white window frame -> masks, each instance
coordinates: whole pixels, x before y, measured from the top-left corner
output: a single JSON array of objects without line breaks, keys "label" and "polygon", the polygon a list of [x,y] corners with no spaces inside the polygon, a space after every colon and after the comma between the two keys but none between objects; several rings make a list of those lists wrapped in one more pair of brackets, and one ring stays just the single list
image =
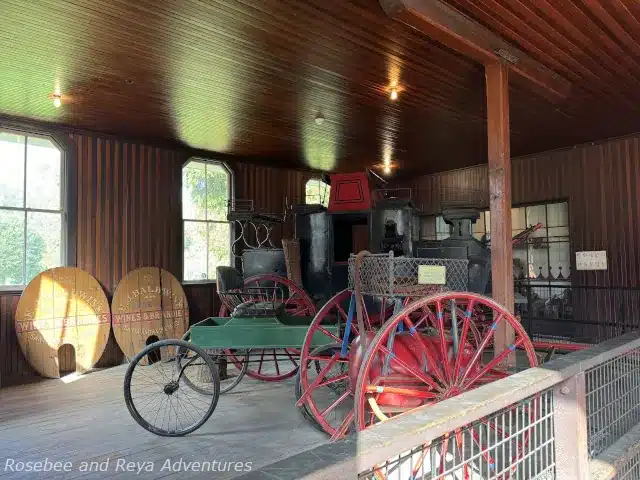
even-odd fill
[{"label": "white window frame", "polygon": [[[33,133],[9,128],[0,127],[0,133],[6,133],[24,136],[25,139],[23,164],[24,170],[23,188],[24,188],[23,207],[14,207],[0,206],[0,210],[24,212],[25,217],[24,228],[23,265],[22,278],[26,281],[26,261],[27,251],[26,247],[27,237],[27,224],[26,217],[29,212],[44,213],[59,213],[61,216],[61,239],[60,266],[67,266],[69,261],[68,254],[69,231],[68,206],[68,166],[66,149],[51,135]],[[28,138],[38,138],[50,141],[53,146],[60,152],[60,210],[51,210],[26,207],[27,183]],[[0,291],[21,291],[25,289],[29,282],[21,285],[8,285],[0,284]]]},{"label": "white window frame", "polygon": [[[185,222],[192,222],[203,223],[207,225],[215,223],[226,223],[230,225],[229,246],[229,265],[234,266],[235,262],[235,258],[233,254],[232,247],[234,239],[234,222],[229,221],[186,219],[184,217],[184,209],[181,210],[182,222],[182,284],[206,284],[215,283],[217,279],[209,278],[208,265],[209,267],[209,243],[208,234],[209,230],[207,227],[207,257],[206,261],[208,278],[200,280],[185,280],[185,270],[184,259],[185,251],[184,242]],[[227,163],[220,161],[198,157],[191,157],[182,165],[181,174],[181,196],[182,194],[182,170],[191,163],[200,163],[219,166],[226,171],[228,179],[228,193],[227,204],[234,199],[234,195],[235,191],[234,186],[234,173]],[[205,183],[205,193],[206,191],[206,181]]]}]

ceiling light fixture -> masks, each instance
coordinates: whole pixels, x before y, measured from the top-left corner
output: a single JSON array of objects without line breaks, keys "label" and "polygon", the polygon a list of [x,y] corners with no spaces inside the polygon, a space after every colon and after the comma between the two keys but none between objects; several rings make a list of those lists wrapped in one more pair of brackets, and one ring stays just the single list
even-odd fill
[{"label": "ceiling light fixture", "polygon": [[61,96],[58,94],[54,94],[53,97],[53,101],[55,108],[59,108],[60,107],[62,103],[61,100]]},{"label": "ceiling light fixture", "polygon": [[398,92],[396,88],[393,88],[390,93],[390,97],[392,101],[395,101],[398,97]]},{"label": "ceiling light fixture", "polygon": [[315,118],[315,123],[319,125],[323,124],[325,119],[324,118],[322,115],[323,114],[318,113]]}]

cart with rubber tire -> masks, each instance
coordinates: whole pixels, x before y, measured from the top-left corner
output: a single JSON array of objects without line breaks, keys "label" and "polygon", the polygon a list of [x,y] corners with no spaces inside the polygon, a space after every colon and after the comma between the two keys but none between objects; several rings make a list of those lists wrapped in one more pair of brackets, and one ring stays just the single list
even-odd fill
[{"label": "cart with rubber tire", "polygon": [[[165,340],[148,345],[132,359],[126,371],[124,386],[126,404],[132,416],[142,427],[155,434],[166,436],[181,436],[192,432],[204,424],[214,411],[220,394],[227,392],[239,384],[245,374],[257,379],[275,381],[289,378],[297,373],[300,347],[304,340],[313,317],[314,309],[304,292],[286,279],[271,275],[260,275],[243,280],[240,272],[230,267],[218,267],[218,293],[224,309],[230,315],[208,318],[192,326],[182,339]],[[330,343],[322,334],[309,342],[313,348],[324,348]],[[336,327],[330,327],[327,332],[336,336],[338,332]]]}]

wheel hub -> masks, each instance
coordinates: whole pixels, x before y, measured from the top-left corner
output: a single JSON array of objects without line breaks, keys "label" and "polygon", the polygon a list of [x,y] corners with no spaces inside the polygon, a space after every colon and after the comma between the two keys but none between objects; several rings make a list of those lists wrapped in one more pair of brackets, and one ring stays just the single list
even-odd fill
[{"label": "wheel hub", "polygon": [[177,381],[171,381],[164,386],[163,390],[165,394],[170,395],[171,395],[177,391],[179,387]]}]

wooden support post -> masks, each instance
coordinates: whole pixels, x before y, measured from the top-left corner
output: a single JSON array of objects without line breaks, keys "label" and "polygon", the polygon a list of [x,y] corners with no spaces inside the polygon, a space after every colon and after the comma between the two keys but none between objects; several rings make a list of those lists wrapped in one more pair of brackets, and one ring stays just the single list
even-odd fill
[{"label": "wooden support post", "polygon": [[589,477],[588,429],[586,411],[586,387],[585,372],[580,372],[554,388],[553,393],[554,433],[555,441],[556,477],[565,480],[581,480]]},{"label": "wooden support post", "polygon": [[[491,253],[492,283],[492,297],[510,311],[514,311],[514,295],[512,237],[510,141],[509,116],[508,67],[504,63],[496,62],[485,65],[487,108],[488,160],[490,207]],[[497,355],[514,342],[514,328],[502,321],[495,333],[495,351]],[[510,365],[514,365],[516,355],[510,355],[506,362]]]}]

